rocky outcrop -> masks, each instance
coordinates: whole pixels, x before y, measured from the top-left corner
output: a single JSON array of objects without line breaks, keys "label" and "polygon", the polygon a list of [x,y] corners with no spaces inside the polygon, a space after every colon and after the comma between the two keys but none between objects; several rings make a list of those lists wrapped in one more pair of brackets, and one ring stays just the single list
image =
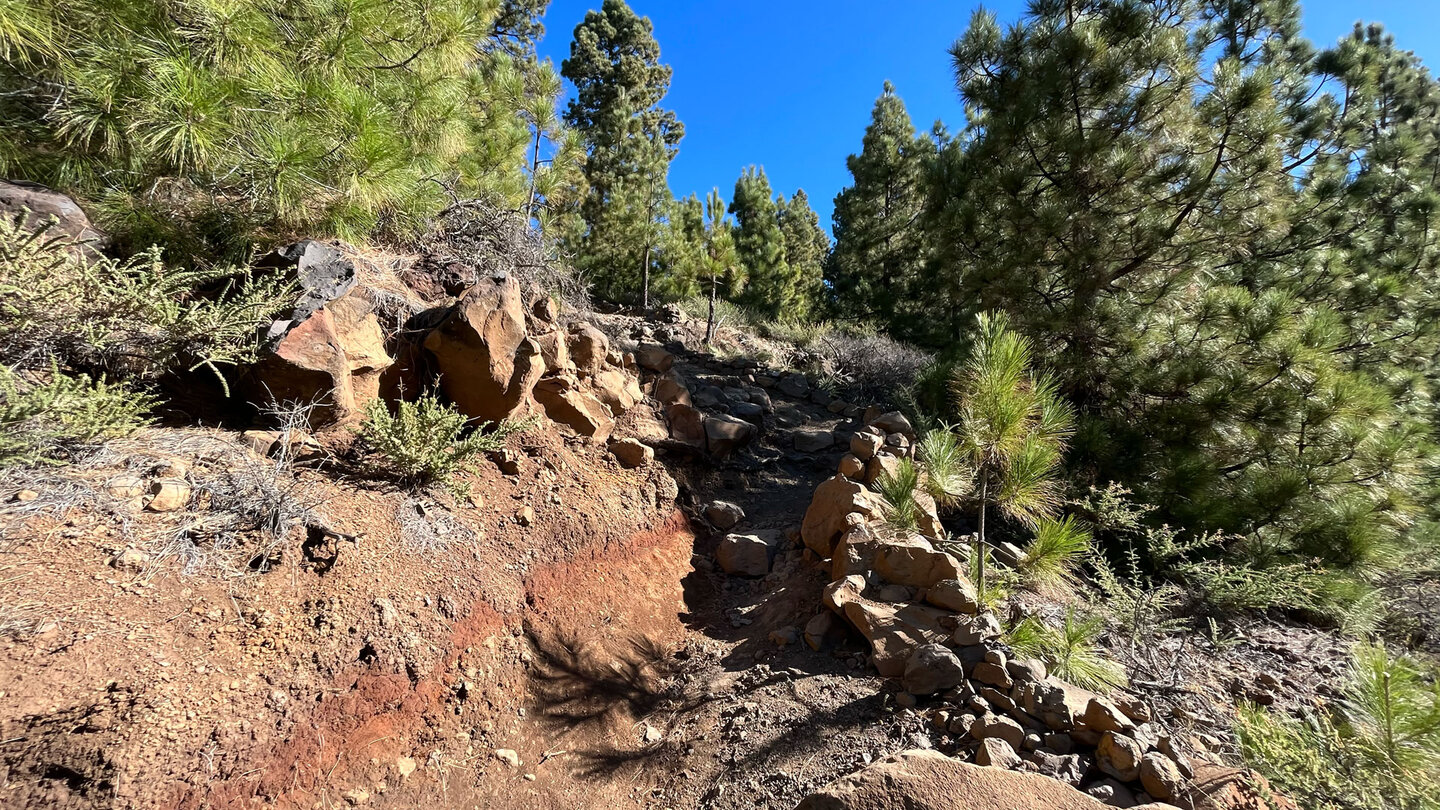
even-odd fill
[{"label": "rocky outcrop", "polygon": [[[521,288],[513,278],[500,274],[483,278],[465,293],[435,329],[425,339],[424,346],[434,358],[439,372],[439,386],[460,411],[477,420],[498,421],[531,411],[534,403],[533,391],[545,369],[540,343],[528,338]],[[550,389],[557,401],[568,386],[558,385]]]}]

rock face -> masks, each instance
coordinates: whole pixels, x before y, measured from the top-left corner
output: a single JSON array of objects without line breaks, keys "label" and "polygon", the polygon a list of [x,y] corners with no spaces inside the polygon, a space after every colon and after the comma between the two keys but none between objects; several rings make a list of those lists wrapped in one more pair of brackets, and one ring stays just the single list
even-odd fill
[{"label": "rock face", "polygon": [[[434,357],[440,373],[440,386],[457,408],[467,415],[478,420],[497,421],[525,412],[533,404],[532,393],[545,367],[539,344],[527,339],[524,307],[520,287],[514,279],[502,274],[483,278],[463,296],[425,341],[425,347]],[[578,366],[581,360],[572,347],[571,354]],[[553,401],[563,401],[562,392],[557,390]]]},{"label": "rock face", "polygon": [[968,764],[932,750],[909,750],[883,759],[858,772],[841,779],[803,800],[795,810],[983,810],[1104,810],[1104,804],[1058,781],[1042,776]]}]

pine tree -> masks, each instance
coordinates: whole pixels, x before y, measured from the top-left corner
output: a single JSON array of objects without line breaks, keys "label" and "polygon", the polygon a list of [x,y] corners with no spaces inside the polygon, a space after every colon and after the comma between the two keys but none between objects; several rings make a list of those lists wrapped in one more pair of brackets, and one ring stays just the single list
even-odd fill
[{"label": "pine tree", "polygon": [[562,63],[562,75],[575,85],[576,93],[565,113],[566,122],[580,133],[587,151],[585,174],[588,189],[580,210],[586,230],[573,247],[580,267],[589,274],[603,297],[648,305],[648,281],[658,255],[662,219],[670,199],[667,182],[668,168],[684,132],[674,113],[659,106],[668,90],[672,70],[659,62],[660,52],[650,20],[639,16],[622,0],[605,0],[601,10],[589,12],[575,29],[569,57]]},{"label": "pine tree", "polygon": [[825,277],[832,289],[839,314],[847,318],[876,320],[900,336],[907,336],[920,325],[908,305],[908,294],[921,284],[927,245],[921,215],[925,205],[927,169],[936,148],[931,139],[917,136],[904,105],[888,80],[875,104],[860,154],[851,155],[846,162],[854,182],[835,198],[833,221],[835,244],[825,268]]},{"label": "pine tree", "polygon": [[747,279],[747,270],[739,260],[734,242],[733,229],[726,216],[726,207],[718,188],[711,191],[705,202],[705,220],[704,259],[701,268],[700,281],[708,289],[709,303],[705,341],[708,346],[714,339],[716,322],[716,308],[720,287],[724,286],[731,297],[737,297],[743,292]]},{"label": "pine tree", "polygon": [[346,6],[344,15],[322,0],[302,0],[284,5],[190,0],[161,4],[140,0],[35,1],[0,5],[0,10],[0,158],[0,173],[61,188],[91,203],[102,224],[118,234],[121,250],[156,240],[242,254],[256,233],[325,232],[355,238],[379,231],[395,236],[411,234],[455,195],[497,194],[517,205],[524,199],[523,151],[529,138],[511,100],[513,61],[502,49],[476,50],[494,34],[497,5],[487,0],[407,0]]},{"label": "pine tree", "polygon": [[829,238],[819,224],[819,217],[811,208],[805,191],[801,188],[788,200],[781,196],[777,203],[777,217],[784,242],[786,259],[790,270],[790,282],[793,292],[791,302],[787,304],[786,313],[798,319],[808,319],[815,316],[824,296],[823,266],[830,250]]},{"label": "pine tree", "polygon": [[748,280],[744,292],[739,301],[755,311],[772,318],[792,310],[797,302],[785,251],[785,245],[777,214],[777,209],[769,181],[762,168],[751,166],[745,170],[737,181],[729,211],[735,218],[734,240],[738,259],[745,268]]},{"label": "pine tree", "polygon": [[692,194],[686,198],[672,202],[662,237],[658,266],[658,277],[655,287],[656,298],[666,301],[679,301],[691,298],[701,293],[700,280],[704,274],[707,257],[706,240],[707,236],[705,205],[696,195]]}]

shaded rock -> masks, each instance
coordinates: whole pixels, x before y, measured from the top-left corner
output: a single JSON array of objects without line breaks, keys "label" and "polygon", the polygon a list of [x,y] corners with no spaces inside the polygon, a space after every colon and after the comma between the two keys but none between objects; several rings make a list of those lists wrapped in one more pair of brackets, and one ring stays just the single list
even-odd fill
[{"label": "shaded rock", "polygon": [[821,483],[816,489],[804,518],[801,531],[804,544],[823,558],[829,558],[833,552],[835,543],[852,525],[849,519],[852,514],[858,516],[861,522],[871,516],[878,507],[878,498],[862,485],[841,475],[837,475]]},{"label": "shaded rock", "polygon": [[603,442],[608,438],[614,426],[614,421],[607,406],[588,390],[581,388],[575,380],[567,377],[553,377],[540,380],[532,389],[534,399],[552,421],[568,426],[578,434]]},{"label": "shaded rock", "polygon": [[846,453],[841,459],[837,467],[837,473],[853,480],[862,480],[864,475],[865,465],[853,453]]},{"label": "shaded rock", "polygon": [[667,413],[670,434],[673,439],[687,445],[700,449],[705,448],[706,436],[704,425],[705,417],[696,407],[683,402],[676,402],[669,406]]},{"label": "shaded rock", "polygon": [[1086,793],[1110,807],[1133,808],[1135,804],[1135,798],[1133,792],[1125,785],[1113,779],[1106,779],[1092,785],[1086,789]]},{"label": "shaded rock", "polygon": [[827,450],[834,445],[834,434],[828,430],[814,429],[803,429],[796,431],[793,435],[793,445],[796,451],[804,453],[812,453]]},{"label": "shaded rock", "polygon": [[1045,681],[1048,673],[1046,665],[1038,659],[1030,658],[1008,661],[1005,665],[1007,671],[1016,682],[1023,683],[1033,683]]},{"label": "shaded rock", "polygon": [[22,227],[31,231],[37,230],[49,223],[48,237],[62,235],[75,239],[84,254],[95,257],[108,245],[108,237],[93,226],[82,208],[70,197],[37,184],[0,180],[0,215],[10,222],[23,211],[29,212]]},{"label": "shaded rock", "polygon": [[635,439],[626,438],[610,442],[609,451],[615,457],[622,467],[631,469],[646,466],[654,461],[655,453],[652,448]]},{"label": "shaded rock", "polygon": [[829,611],[825,611],[817,614],[808,621],[804,629],[804,640],[808,646],[817,651],[824,649],[829,644],[844,638],[844,625],[835,613]]},{"label": "shaded rock", "polygon": [[810,390],[808,381],[803,374],[791,373],[781,378],[775,388],[788,396],[798,398],[807,396]]},{"label": "shaded rock", "polygon": [[609,353],[609,340],[599,329],[588,323],[579,322],[571,325],[569,339],[569,354],[574,365],[581,376],[593,375],[602,369]]},{"label": "shaded rock", "polygon": [[962,617],[954,630],[952,638],[955,644],[962,646],[978,645],[985,641],[996,639],[1000,637],[1002,630],[997,618],[993,614],[986,612],[973,617]]},{"label": "shaded rock", "polygon": [[651,371],[663,373],[669,371],[675,363],[675,356],[662,346],[653,344],[642,344],[637,349],[635,353],[636,362],[643,368]]},{"label": "shaded rock", "polygon": [[1140,781],[1145,791],[1153,797],[1163,800],[1169,800],[1182,797],[1184,789],[1184,778],[1175,762],[1160,752],[1149,752],[1142,757],[1140,765]]},{"label": "shaded rock", "polygon": [[769,573],[774,550],[773,541],[758,535],[746,535],[730,534],[723,538],[718,545],[716,551],[717,561],[725,572],[733,575],[758,577]]},{"label": "shaded rock", "polygon": [[987,714],[979,719],[971,728],[971,735],[978,740],[990,738],[997,738],[1003,740],[1014,749],[1021,748],[1026,733],[1023,727],[1017,722],[1011,718],[992,714]]},{"label": "shaded rock", "polygon": [[718,458],[724,458],[748,444],[757,433],[756,426],[737,417],[721,414],[709,416],[704,423],[707,448],[710,454]]},{"label": "shaded rock", "polygon": [[[544,363],[538,343],[527,338],[524,307],[518,283],[507,275],[484,277],[467,292],[425,340],[424,346],[435,358],[442,390],[461,412],[477,420],[497,421],[517,415],[529,409],[534,388],[544,370]],[[555,400],[562,393],[552,388]]]},{"label": "shaded rock", "polygon": [[887,434],[896,433],[911,437],[915,435],[914,428],[906,417],[898,411],[891,411],[867,421],[867,425],[872,426],[883,431]]},{"label": "shaded rock", "polygon": [[949,648],[939,644],[926,644],[915,649],[906,661],[902,678],[902,683],[906,691],[916,695],[928,695],[943,691],[965,683],[966,678],[962,662]]},{"label": "shaded rock", "polygon": [[777,646],[782,647],[792,646],[799,643],[800,637],[800,632],[798,628],[791,626],[787,626],[773,631],[768,635],[768,639]]},{"label": "shaded rock", "polygon": [[1076,754],[1065,754],[1037,751],[1029,757],[1031,762],[1035,764],[1039,773],[1078,788],[1089,769],[1087,764],[1081,756]]},{"label": "shaded rock", "polygon": [[703,509],[704,516],[716,529],[727,530],[738,524],[745,516],[745,512],[739,505],[725,501],[718,500],[708,503]]}]

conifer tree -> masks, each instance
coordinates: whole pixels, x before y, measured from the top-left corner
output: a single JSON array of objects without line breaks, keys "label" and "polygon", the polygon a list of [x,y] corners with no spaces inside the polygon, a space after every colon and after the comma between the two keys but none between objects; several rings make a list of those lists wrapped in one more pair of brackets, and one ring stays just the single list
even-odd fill
[{"label": "conifer tree", "polygon": [[523,151],[529,139],[513,102],[514,61],[502,48],[476,50],[494,34],[497,6],[488,0],[404,0],[347,6],[345,15],[320,0],[284,4],[127,0],[29,1],[0,8],[0,173],[61,188],[86,200],[126,248],[199,237],[198,247],[244,253],[255,232],[315,231],[356,238],[380,230],[399,237],[412,233],[455,195],[499,194],[517,206],[524,201]]},{"label": "conifer tree", "polygon": [[562,63],[562,75],[574,84],[577,92],[566,110],[565,121],[579,132],[588,151],[584,170],[588,190],[580,209],[586,229],[573,246],[579,266],[589,274],[603,297],[648,304],[648,280],[657,257],[662,218],[670,199],[666,177],[684,130],[673,113],[658,106],[668,90],[672,70],[659,62],[660,52],[650,19],[638,16],[623,0],[605,0],[600,11],[590,11],[575,29],[569,57]]},{"label": "conifer tree", "polygon": [[926,171],[935,150],[931,139],[917,136],[907,111],[888,80],[875,104],[860,153],[848,157],[847,164],[854,182],[835,197],[833,224],[835,244],[825,268],[825,277],[834,293],[838,313],[846,318],[876,320],[904,337],[918,325],[906,307],[908,291],[915,289],[923,276],[926,239],[921,218],[926,196]]},{"label": "conifer tree", "polygon": [[782,196],[777,203],[777,216],[783,239],[793,293],[785,313],[799,319],[807,319],[814,316],[823,297],[823,266],[830,249],[829,238],[819,224],[819,217],[810,206],[805,190],[800,189],[788,200]]},{"label": "conifer tree", "polygon": [[726,218],[726,207],[718,188],[711,190],[705,202],[705,230],[703,260],[701,267],[700,281],[708,289],[709,301],[705,343],[710,344],[714,338],[716,322],[716,306],[720,289],[723,285],[732,297],[737,297],[743,292],[747,279],[747,270],[738,258],[734,241],[733,228]]},{"label": "conifer tree", "polygon": [[752,309],[773,318],[795,306],[795,288],[786,258],[784,237],[781,231],[772,189],[763,169],[752,166],[745,170],[737,181],[729,210],[736,220],[734,235],[736,253],[747,274],[747,283],[740,301]]}]

